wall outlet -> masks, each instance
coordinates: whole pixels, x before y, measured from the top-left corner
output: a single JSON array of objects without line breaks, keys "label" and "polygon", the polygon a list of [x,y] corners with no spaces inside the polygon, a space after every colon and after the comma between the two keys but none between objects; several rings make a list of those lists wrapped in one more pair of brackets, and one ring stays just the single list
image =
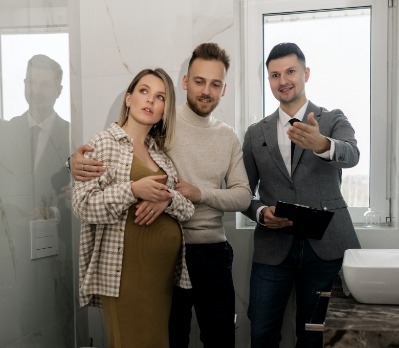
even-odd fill
[{"label": "wall outlet", "polygon": [[31,260],[45,257],[54,255],[58,255],[58,221],[55,219],[51,219],[47,220],[42,220],[30,221],[31,247]]}]

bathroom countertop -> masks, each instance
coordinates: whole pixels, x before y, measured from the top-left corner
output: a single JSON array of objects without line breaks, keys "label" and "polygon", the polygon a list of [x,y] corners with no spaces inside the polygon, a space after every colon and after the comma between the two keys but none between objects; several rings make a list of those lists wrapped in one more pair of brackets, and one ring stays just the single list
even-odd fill
[{"label": "bathroom countertop", "polygon": [[342,286],[340,282],[335,283],[328,304],[323,334],[324,348],[356,348],[360,347],[375,348],[399,347],[399,305],[387,305],[365,304],[359,303],[351,296],[346,296],[342,290]]}]

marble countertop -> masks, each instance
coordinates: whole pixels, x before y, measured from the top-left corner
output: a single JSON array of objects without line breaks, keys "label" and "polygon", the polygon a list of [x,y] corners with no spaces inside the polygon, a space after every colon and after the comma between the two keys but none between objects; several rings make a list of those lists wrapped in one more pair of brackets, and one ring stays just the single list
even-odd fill
[{"label": "marble countertop", "polygon": [[324,331],[323,335],[324,339],[324,348],[334,347],[335,348],[347,347],[354,348],[361,347],[376,348],[399,347],[399,305],[386,305],[366,304],[358,303],[351,295],[347,296],[343,293],[341,283],[337,282],[334,286],[329,301],[325,321]]}]

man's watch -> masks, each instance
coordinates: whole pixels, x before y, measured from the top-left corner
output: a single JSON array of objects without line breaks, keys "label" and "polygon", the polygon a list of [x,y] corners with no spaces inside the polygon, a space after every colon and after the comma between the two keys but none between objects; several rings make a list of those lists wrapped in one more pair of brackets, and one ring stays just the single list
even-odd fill
[{"label": "man's watch", "polygon": [[65,166],[69,173],[71,173],[71,169],[70,162],[71,157],[72,156],[68,157],[67,161],[65,162]]}]

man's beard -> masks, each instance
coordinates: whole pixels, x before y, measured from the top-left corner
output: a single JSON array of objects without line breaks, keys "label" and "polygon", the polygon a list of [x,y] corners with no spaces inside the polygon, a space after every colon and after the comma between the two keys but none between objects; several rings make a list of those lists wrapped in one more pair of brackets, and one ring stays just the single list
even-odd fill
[{"label": "man's beard", "polygon": [[201,108],[197,99],[198,98],[192,98],[188,93],[187,96],[187,103],[191,110],[201,117],[205,117],[211,114],[213,110],[217,107],[220,101],[220,99],[214,101],[213,102],[211,98],[204,97],[206,96],[201,96],[201,98],[210,100],[209,107],[208,109],[207,107],[205,112],[204,108]]}]

